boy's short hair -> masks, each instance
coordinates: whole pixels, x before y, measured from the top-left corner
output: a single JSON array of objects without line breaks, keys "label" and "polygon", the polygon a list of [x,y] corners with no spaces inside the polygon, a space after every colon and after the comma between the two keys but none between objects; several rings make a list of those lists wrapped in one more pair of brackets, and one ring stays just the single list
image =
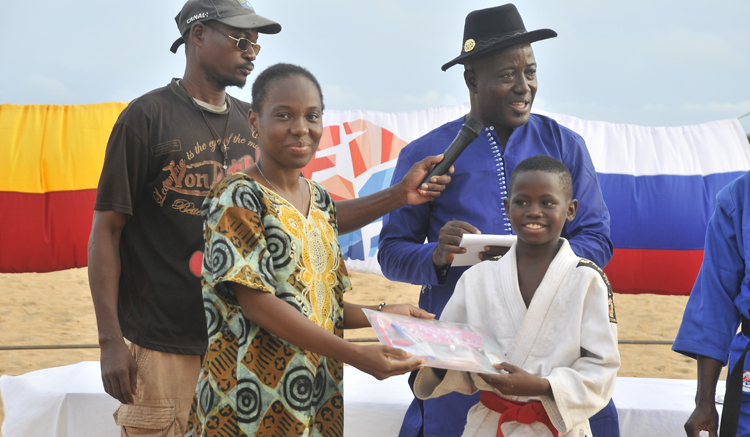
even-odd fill
[{"label": "boy's short hair", "polygon": [[572,178],[569,170],[562,162],[555,158],[545,155],[536,155],[521,161],[512,172],[510,180],[508,194],[512,192],[513,186],[518,174],[530,171],[541,171],[558,174],[562,189],[569,199],[573,199],[573,193]]}]

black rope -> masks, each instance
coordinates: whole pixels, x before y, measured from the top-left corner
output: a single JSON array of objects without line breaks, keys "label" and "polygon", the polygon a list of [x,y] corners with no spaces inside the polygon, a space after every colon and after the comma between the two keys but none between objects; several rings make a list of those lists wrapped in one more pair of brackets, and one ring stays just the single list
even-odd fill
[{"label": "black rope", "polygon": [[672,345],[674,340],[619,340],[618,342],[619,344],[636,345]]},{"label": "black rope", "polygon": [[[99,348],[99,344],[65,344],[61,345],[29,345],[7,346],[0,346],[0,351],[36,350],[72,349],[88,349]],[[674,342],[670,340],[619,340],[618,344],[637,345],[670,345]],[[380,341],[376,338],[348,338],[347,341],[354,343],[374,343]]]},{"label": "black rope", "polygon": [[29,345],[7,346],[0,346],[0,351],[28,350],[70,349],[100,348],[98,344],[71,344],[69,345]]}]

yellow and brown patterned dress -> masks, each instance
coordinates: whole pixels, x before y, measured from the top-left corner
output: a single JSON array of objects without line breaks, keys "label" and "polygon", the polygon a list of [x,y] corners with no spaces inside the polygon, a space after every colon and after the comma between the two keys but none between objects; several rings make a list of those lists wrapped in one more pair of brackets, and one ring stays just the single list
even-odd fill
[{"label": "yellow and brown patterned dress", "polygon": [[206,244],[203,268],[203,294],[208,328],[209,344],[196,390],[186,436],[343,436],[342,363],[301,349],[269,333],[244,316],[228,282],[236,282],[251,288],[271,293],[296,308],[319,326],[339,336],[343,333],[343,293],[351,287],[337,240],[338,233],[335,207],[327,190],[309,180],[312,201],[307,218],[282,198],[244,174],[238,174],[227,178],[215,186],[202,206]]}]

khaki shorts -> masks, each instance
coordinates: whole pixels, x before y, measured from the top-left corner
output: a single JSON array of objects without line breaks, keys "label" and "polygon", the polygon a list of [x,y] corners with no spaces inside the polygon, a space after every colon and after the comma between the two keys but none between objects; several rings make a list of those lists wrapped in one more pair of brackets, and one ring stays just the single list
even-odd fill
[{"label": "khaki shorts", "polygon": [[146,349],[131,343],[130,349],[137,363],[137,393],[132,404],[122,404],[114,414],[116,424],[121,426],[121,437],[140,436],[183,437],[201,368],[201,357],[194,355],[180,355]]}]

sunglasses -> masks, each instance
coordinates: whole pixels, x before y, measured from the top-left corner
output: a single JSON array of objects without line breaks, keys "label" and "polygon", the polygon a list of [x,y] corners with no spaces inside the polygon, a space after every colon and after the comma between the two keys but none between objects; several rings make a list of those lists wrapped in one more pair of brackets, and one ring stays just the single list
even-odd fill
[{"label": "sunglasses", "polygon": [[223,35],[228,37],[236,42],[236,46],[241,52],[245,52],[251,48],[252,48],[256,55],[258,55],[260,51],[261,47],[259,44],[253,42],[248,39],[244,38],[236,38],[229,35],[223,32],[212,26],[206,25],[206,26]]}]

